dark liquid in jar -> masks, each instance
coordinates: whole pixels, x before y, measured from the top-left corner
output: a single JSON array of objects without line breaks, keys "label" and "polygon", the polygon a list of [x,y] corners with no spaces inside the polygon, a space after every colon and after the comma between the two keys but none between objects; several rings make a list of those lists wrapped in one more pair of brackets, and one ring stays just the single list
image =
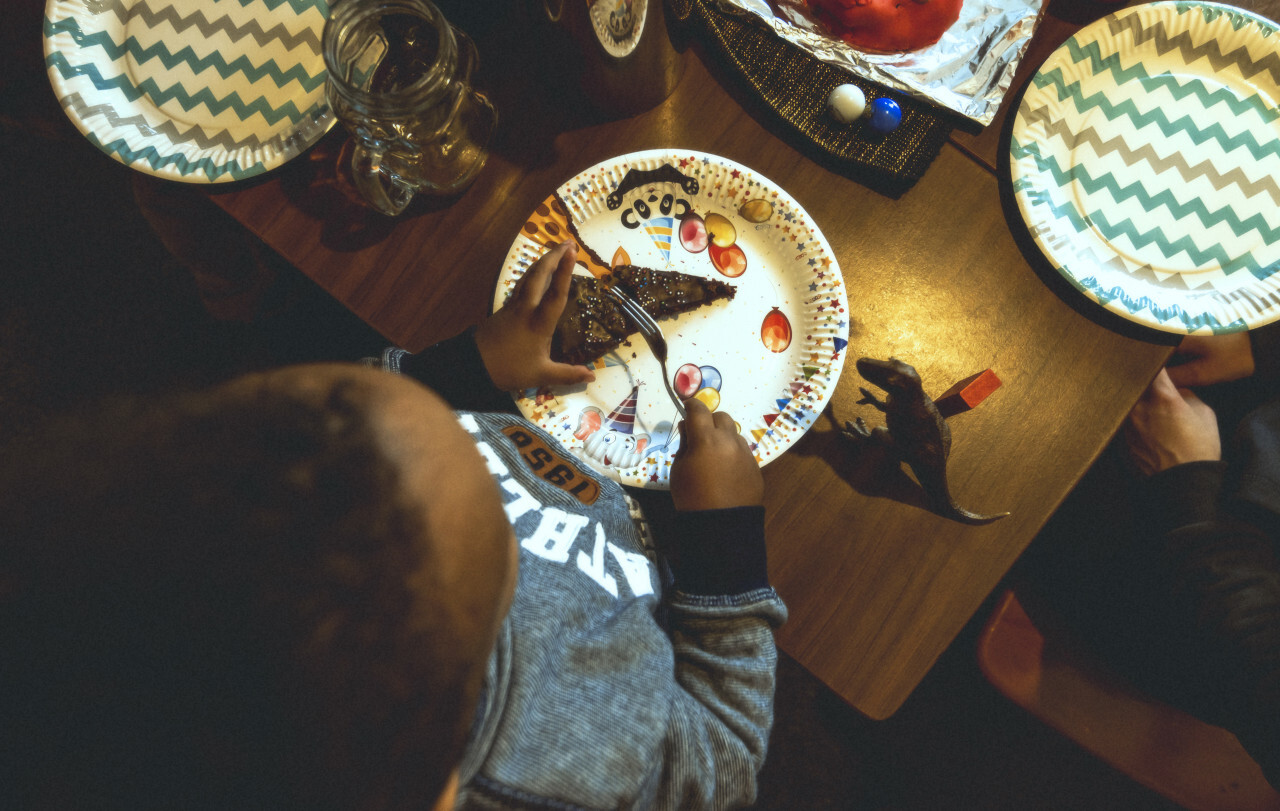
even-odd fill
[{"label": "dark liquid in jar", "polygon": [[412,87],[434,71],[439,51],[439,33],[435,27],[418,17],[405,14],[392,14],[382,18],[381,23],[388,49],[377,67],[371,82],[371,90],[377,93],[392,93]]}]

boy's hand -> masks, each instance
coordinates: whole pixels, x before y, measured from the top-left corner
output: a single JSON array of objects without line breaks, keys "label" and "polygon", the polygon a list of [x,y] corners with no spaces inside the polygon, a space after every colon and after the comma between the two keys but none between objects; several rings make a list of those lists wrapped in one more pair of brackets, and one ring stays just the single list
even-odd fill
[{"label": "boy's hand", "polygon": [[547,386],[573,385],[594,381],[594,373],[585,367],[553,362],[550,357],[552,337],[567,300],[576,256],[576,244],[565,242],[548,251],[526,271],[503,306],[475,329],[475,341],[491,380],[499,388],[508,392]]},{"label": "boy's hand", "polygon": [[737,431],[734,420],[725,412],[712,413],[700,400],[692,399],[685,402],[688,417],[679,424],[681,444],[674,458],[671,473],[671,493],[675,508],[680,511],[706,510],[763,504],[763,479],[759,466],[749,449],[746,441]]},{"label": "boy's hand", "polygon": [[1169,376],[1176,387],[1183,388],[1226,382],[1251,376],[1256,371],[1251,342],[1247,331],[1214,336],[1187,336],[1181,342],[1174,356],[1184,361],[1168,367]]},{"label": "boy's hand", "polygon": [[1196,461],[1216,461],[1221,459],[1221,445],[1216,416],[1211,408],[1190,391],[1177,389],[1165,370],[1161,370],[1131,412],[1125,426],[1125,434],[1131,457],[1144,474],[1150,475],[1184,463]]}]

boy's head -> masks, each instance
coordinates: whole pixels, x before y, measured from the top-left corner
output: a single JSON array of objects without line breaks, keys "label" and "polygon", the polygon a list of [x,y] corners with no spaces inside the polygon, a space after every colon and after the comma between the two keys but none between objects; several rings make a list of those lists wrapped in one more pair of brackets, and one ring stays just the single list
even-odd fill
[{"label": "boy's head", "polygon": [[6,783],[22,787],[27,806],[429,808],[444,791],[461,756],[485,662],[515,586],[515,545],[497,488],[473,442],[439,398],[412,381],[356,366],[304,366],[247,377],[209,391],[145,401],[117,401],[90,415],[62,421],[32,451],[0,461],[0,633],[6,661],[0,680]]}]

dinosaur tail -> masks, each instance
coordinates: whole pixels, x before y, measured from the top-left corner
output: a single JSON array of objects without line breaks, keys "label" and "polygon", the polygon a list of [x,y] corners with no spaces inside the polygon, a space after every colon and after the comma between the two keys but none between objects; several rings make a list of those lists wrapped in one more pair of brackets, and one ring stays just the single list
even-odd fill
[{"label": "dinosaur tail", "polygon": [[970,525],[985,525],[1008,516],[1009,512],[990,514],[975,513],[958,506],[950,494],[945,475],[929,470],[922,470],[920,466],[910,465],[912,470],[928,494],[932,495],[935,509],[941,516]]},{"label": "dinosaur tail", "polygon": [[945,516],[966,524],[975,525],[985,525],[1010,515],[1009,511],[993,514],[980,514],[971,512],[951,503],[943,507],[943,512]]}]

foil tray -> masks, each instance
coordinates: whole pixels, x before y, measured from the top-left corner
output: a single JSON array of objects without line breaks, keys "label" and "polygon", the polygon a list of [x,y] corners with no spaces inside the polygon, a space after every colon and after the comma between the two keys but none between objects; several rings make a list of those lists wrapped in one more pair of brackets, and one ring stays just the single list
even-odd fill
[{"label": "foil tray", "polygon": [[820,60],[848,71],[853,75],[953,111],[984,126],[991,122],[1011,84],[1017,67],[1038,24],[1044,5],[1043,0],[965,0],[958,21],[933,45],[913,52],[889,54],[864,52],[849,46],[817,19],[802,0],[717,0],[718,6],[725,13],[751,15],[776,34]]}]

